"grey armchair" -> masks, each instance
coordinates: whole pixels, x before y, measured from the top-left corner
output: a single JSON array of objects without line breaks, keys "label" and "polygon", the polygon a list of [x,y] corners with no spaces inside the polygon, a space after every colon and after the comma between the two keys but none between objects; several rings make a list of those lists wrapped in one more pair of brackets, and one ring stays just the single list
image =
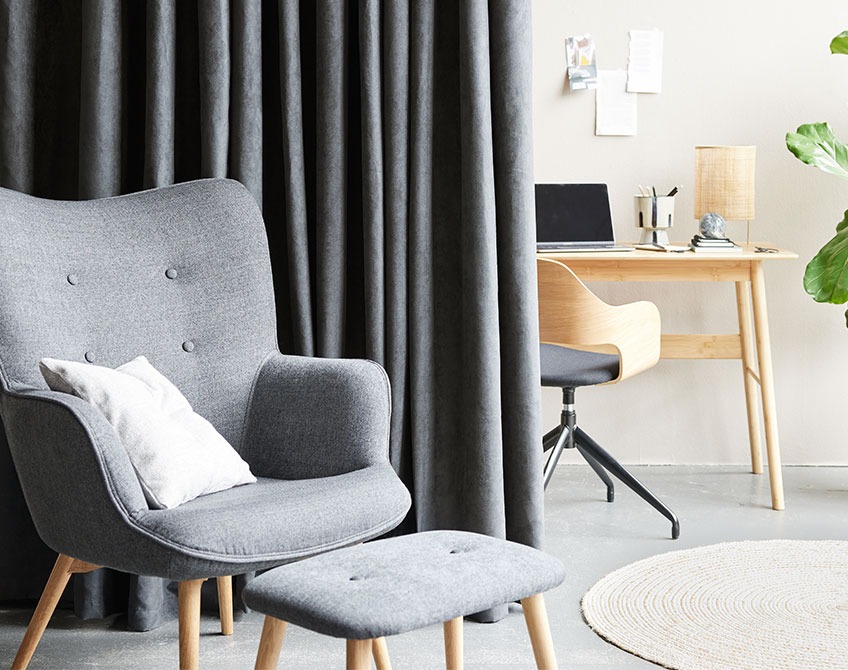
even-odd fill
[{"label": "grey armchair", "polygon": [[[228,576],[266,568],[376,537],[397,525],[409,510],[410,496],[387,461],[390,405],[387,375],[378,365],[367,361],[314,359],[279,354],[270,262],[262,217],[252,197],[237,181],[203,180],[124,196],[81,202],[48,201],[0,188],[0,413],[22,489],[39,535],[59,556],[13,666],[26,668],[70,574],[103,567],[179,581],[180,666],[196,667],[198,661],[199,589],[205,578],[219,577],[224,633],[232,629]],[[203,496],[173,509],[149,510],[130,462],[112,427],[98,410],[79,398],[48,390],[38,371],[38,360],[45,356],[92,362],[113,367],[143,353],[237,449],[259,479],[258,483]]]}]

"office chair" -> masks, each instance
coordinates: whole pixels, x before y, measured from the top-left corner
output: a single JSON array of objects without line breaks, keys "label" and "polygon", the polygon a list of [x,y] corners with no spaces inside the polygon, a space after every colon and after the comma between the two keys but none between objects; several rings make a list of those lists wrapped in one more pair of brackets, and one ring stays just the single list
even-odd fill
[{"label": "office chair", "polygon": [[608,473],[612,474],[650,504],[672,523],[672,539],[679,538],[679,522],[675,514],[645,486],[577,425],[574,396],[577,387],[615,383],[639,373],[655,365],[660,355],[660,316],[655,304],[643,301],[619,306],[609,306],[592,293],[566,265],[553,259],[537,259],[539,301],[541,374],[542,386],[562,388],[563,406],[560,423],[543,437],[543,450],[549,453],[544,470],[544,485],[546,489],[564,449],[576,448],[607,487],[607,502],[614,501],[614,485]]}]

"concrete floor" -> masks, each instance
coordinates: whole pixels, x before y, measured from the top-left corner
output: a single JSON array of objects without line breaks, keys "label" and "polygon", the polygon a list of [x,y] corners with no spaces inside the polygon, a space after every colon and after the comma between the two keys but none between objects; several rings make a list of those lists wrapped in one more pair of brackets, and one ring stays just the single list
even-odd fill
[{"label": "concrete floor", "polygon": [[[802,467],[784,468],[787,508],[784,512],[771,511],[767,476],[751,476],[743,467],[635,467],[631,470],[662,497],[681,519],[681,538],[677,541],[670,540],[670,524],[623,486],[617,486],[615,504],[606,504],[602,486],[586,465],[561,465],[546,493],[546,549],[563,560],[569,573],[564,585],[545,596],[560,667],[579,670],[594,668],[638,669],[656,667],[602,641],[583,623],[578,604],[584,592],[603,575],[628,563],[658,553],[724,541],[781,538],[812,539],[846,539],[845,513],[848,508],[848,468]],[[176,621],[149,633],[127,633],[119,616],[103,621],[81,622],[64,610],[54,616],[30,666],[34,669],[112,668],[119,669],[176,668],[178,658]],[[505,619],[494,625],[465,623],[465,655],[467,668],[534,668],[520,608],[513,606]],[[217,634],[217,619],[205,616],[201,624],[201,668],[210,669],[252,668],[263,619],[255,613],[241,617],[229,639]],[[284,645],[281,668],[343,668],[344,644],[291,626]],[[443,668],[440,626],[390,638],[389,647],[396,668]],[[9,667],[31,612],[24,610],[0,610],[0,667]]]}]

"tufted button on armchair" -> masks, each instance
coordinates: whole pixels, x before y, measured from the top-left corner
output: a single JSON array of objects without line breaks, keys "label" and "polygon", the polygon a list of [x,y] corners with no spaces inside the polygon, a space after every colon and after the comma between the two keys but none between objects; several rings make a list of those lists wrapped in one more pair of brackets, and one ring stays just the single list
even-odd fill
[{"label": "tufted button on armchair", "polygon": [[[401,521],[409,508],[410,496],[388,463],[390,399],[386,372],[370,361],[317,359],[282,355],[278,350],[270,261],[263,222],[252,196],[237,181],[203,180],[123,196],[83,202],[48,201],[0,188],[0,414],[26,501],[39,535],[59,556],[13,666],[27,666],[70,574],[104,567],[179,581],[180,667],[198,665],[199,588],[204,578],[219,577],[224,632],[231,627],[230,575],[267,568],[382,535]],[[45,356],[115,367],[142,353],[183,392],[196,411],[210,421],[250,465],[259,482],[203,496],[172,509],[150,509],[122,444],[100,411],[80,398],[46,389],[37,364]]]}]

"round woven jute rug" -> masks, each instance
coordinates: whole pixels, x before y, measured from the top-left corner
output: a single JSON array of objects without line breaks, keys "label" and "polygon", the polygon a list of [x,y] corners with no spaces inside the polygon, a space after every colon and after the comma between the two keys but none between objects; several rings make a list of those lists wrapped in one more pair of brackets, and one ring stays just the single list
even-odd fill
[{"label": "round woven jute rug", "polygon": [[581,603],[586,622],[605,640],[635,655],[674,670],[827,670],[848,668],[848,542],[775,540],[726,543],[658,555],[626,566],[604,577],[586,593]]}]

